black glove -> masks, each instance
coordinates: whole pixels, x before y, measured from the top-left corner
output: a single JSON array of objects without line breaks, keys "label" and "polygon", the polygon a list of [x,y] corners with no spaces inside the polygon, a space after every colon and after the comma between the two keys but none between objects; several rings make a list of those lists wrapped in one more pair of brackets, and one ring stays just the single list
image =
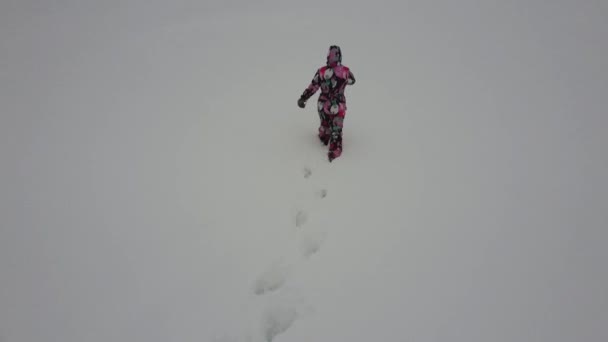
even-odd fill
[{"label": "black glove", "polygon": [[303,98],[299,98],[297,102],[298,106],[301,108],[305,108],[306,102]]}]

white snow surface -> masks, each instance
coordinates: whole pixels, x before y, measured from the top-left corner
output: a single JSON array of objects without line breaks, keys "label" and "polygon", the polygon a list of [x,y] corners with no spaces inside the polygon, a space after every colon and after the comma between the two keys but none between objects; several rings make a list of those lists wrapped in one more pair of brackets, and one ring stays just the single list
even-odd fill
[{"label": "white snow surface", "polygon": [[[604,1],[336,1],[3,0],[0,4],[0,342],[209,341],[213,342],[398,341],[528,342],[608,341],[608,20],[608,4]],[[332,163],[326,162],[326,150],[315,137],[318,121],[313,99],[304,110],[295,104],[333,43],[339,45],[358,82],[347,89],[348,110],[345,122],[343,155]]]}]

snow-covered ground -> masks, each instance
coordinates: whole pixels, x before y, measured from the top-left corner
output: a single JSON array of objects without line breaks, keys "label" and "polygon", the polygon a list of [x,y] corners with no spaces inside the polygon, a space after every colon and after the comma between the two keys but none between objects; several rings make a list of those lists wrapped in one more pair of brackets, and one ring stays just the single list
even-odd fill
[{"label": "snow-covered ground", "polygon": [[[56,1],[10,0],[0,3],[0,342],[210,341],[215,342],[430,341],[503,342],[608,341],[608,45],[608,5],[601,1],[451,1],[351,2],[296,1]],[[358,83],[348,88],[343,155],[331,165],[315,135],[318,123],[313,100],[303,111],[295,105],[332,43],[340,45]]]}]

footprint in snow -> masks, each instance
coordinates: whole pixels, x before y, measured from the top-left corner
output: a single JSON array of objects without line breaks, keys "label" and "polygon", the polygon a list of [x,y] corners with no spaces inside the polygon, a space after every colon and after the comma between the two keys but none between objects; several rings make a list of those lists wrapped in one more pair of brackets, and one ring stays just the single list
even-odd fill
[{"label": "footprint in snow", "polygon": [[272,342],[276,336],[287,331],[292,326],[298,315],[295,308],[287,306],[275,306],[267,310],[263,318],[262,325],[262,329],[266,342]]},{"label": "footprint in snow", "polygon": [[308,167],[303,168],[304,178],[308,179],[312,174],[312,170]]},{"label": "footprint in snow", "polygon": [[284,284],[287,278],[288,272],[288,268],[284,265],[274,265],[266,271],[259,276],[254,285],[254,293],[257,295],[261,295],[275,291],[281,288]]},{"label": "footprint in snow", "polygon": [[317,197],[321,198],[325,198],[327,195],[327,191],[326,189],[322,189],[318,191],[317,192]]},{"label": "footprint in snow", "polygon": [[302,226],[306,223],[308,219],[308,214],[304,211],[300,210],[296,213],[295,220],[295,224],[298,228]]},{"label": "footprint in snow", "polygon": [[322,232],[311,232],[304,236],[301,241],[300,246],[301,252],[304,257],[308,258],[319,251],[324,240],[326,234]]}]

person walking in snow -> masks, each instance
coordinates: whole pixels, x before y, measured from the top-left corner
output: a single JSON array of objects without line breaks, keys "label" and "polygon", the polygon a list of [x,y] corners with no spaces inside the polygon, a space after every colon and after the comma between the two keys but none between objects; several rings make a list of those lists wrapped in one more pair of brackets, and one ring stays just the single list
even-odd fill
[{"label": "person walking in snow", "polygon": [[303,92],[297,103],[300,108],[305,108],[307,100],[312,97],[320,88],[321,92],[318,99],[317,109],[320,120],[320,125],[318,131],[318,136],[324,145],[329,145],[328,158],[330,162],[341,155],[342,151],[342,138],[343,122],[347,111],[346,100],[344,93],[347,85],[353,85],[355,81],[354,75],[347,66],[342,65],[342,55],[340,47],[336,45],[331,45],[327,55],[326,65],[317,70],[310,84]]}]

